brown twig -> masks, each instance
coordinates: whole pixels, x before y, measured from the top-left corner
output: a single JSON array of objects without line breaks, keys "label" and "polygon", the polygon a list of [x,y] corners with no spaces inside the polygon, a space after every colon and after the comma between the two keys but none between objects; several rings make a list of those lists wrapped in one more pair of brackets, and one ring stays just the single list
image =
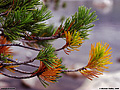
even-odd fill
[{"label": "brown twig", "polygon": [[25,46],[18,44],[0,44],[0,46],[17,46],[29,49],[37,51],[41,51],[38,49],[34,48],[26,46]]}]

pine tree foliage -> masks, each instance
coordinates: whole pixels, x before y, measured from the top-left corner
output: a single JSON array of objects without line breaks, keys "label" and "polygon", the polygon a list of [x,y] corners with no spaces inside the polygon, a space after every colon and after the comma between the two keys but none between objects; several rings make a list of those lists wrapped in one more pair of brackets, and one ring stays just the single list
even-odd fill
[{"label": "pine tree foliage", "polygon": [[[57,59],[56,55],[54,53],[55,49],[50,46],[49,47],[41,50],[40,51],[37,57],[37,59],[41,61],[49,68],[50,67],[54,67],[51,65],[54,65],[55,61],[55,59]],[[49,54],[48,55],[48,53],[49,53]]]},{"label": "pine tree foliage", "polygon": [[[95,77],[99,77],[96,75],[100,75],[103,74],[104,70],[109,68],[104,65],[111,64],[113,63],[111,61],[110,63],[111,55],[111,46],[109,49],[109,44],[105,43],[104,44],[100,43],[97,43],[95,48],[95,44],[92,44],[91,47],[90,56],[88,64],[84,67],[74,70],[67,70],[63,64],[62,63],[62,59],[58,59],[56,52],[62,50],[64,50],[65,53],[69,55],[70,52],[75,50],[79,52],[79,48],[82,44],[87,39],[88,33],[94,25],[93,22],[97,21],[98,20],[95,11],[91,12],[91,10],[84,6],[80,6],[75,14],[70,17],[66,19],[64,23],[61,23],[59,27],[55,28],[54,25],[50,25],[46,24],[46,21],[53,17],[52,16],[50,9],[49,11],[44,4],[38,0],[0,0],[0,53],[0,73],[6,76],[11,78],[22,79],[31,78],[37,76],[42,84],[46,87],[48,85],[50,85],[46,82],[56,83],[61,76],[61,73],[68,72],[79,72],[86,77],[91,80]],[[39,52],[37,56],[32,59],[27,61],[21,61],[13,60],[12,49],[10,49],[10,46],[15,46],[29,49],[34,50]],[[64,39],[66,43],[61,47],[63,48],[55,49],[49,42],[55,40],[59,39],[57,38],[62,38]],[[17,68],[22,65],[30,66],[36,68],[36,70],[31,72],[22,70]],[[18,72],[22,74],[29,74],[29,76],[16,76],[10,75],[4,72],[4,68],[12,72]],[[36,60],[40,62],[39,66],[32,64]],[[14,41],[15,40],[21,41],[21,44],[15,44]]]},{"label": "pine tree foliage", "polygon": [[[8,15],[3,17],[4,18],[0,18],[3,19],[0,21],[4,21],[0,24],[2,24],[2,28],[4,29],[4,33],[10,41],[11,40],[16,40],[21,38],[25,38],[26,36],[26,34],[30,33],[30,35],[35,35],[39,36],[39,32],[40,34],[43,30],[48,28],[52,26],[46,26],[46,24],[42,22],[44,21],[50,18],[51,18],[51,11],[47,10],[47,8],[43,5],[40,3],[39,4],[39,0],[18,0],[10,3],[9,2],[10,6],[10,10],[6,10],[6,9],[4,10],[8,11]],[[42,5],[42,7],[39,11],[39,9],[36,9],[36,5]],[[4,19],[5,17],[5,20],[3,20]],[[37,23],[39,22],[40,24]],[[50,33],[49,31],[48,33]]]},{"label": "pine tree foliage", "polygon": [[73,16],[72,14],[72,18],[68,17],[70,18],[67,18],[64,24],[65,25],[61,24],[60,27],[61,31],[58,32],[62,33],[61,32],[63,33],[63,31],[67,31],[74,32],[75,30],[81,33],[80,37],[86,39],[88,38],[86,37],[90,34],[86,33],[90,31],[89,29],[93,27],[95,25],[91,23],[95,22],[97,19],[98,21],[96,13],[95,12],[95,11],[90,13],[91,9],[92,8],[89,9],[84,6],[80,6],[78,9],[78,13],[77,11]]}]

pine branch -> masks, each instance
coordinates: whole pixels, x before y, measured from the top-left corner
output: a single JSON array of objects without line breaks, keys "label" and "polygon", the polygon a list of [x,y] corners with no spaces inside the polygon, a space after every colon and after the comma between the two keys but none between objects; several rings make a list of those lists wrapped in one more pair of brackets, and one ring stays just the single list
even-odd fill
[{"label": "pine branch", "polygon": [[23,70],[16,68],[10,68],[13,70],[20,73],[27,74],[33,74],[34,72],[23,71]]},{"label": "pine branch", "polygon": [[61,70],[59,71],[66,72],[77,72],[83,70],[85,70],[85,68],[83,67],[78,69],[72,70]]},{"label": "pine branch", "polygon": [[25,46],[18,44],[0,44],[0,46],[17,46],[29,49],[37,51],[41,51],[38,49],[36,49],[31,47]]},{"label": "pine branch", "polygon": [[[25,65],[29,66],[38,68],[40,67],[36,65],[31,63],[25,63],[24,65]],[[18,61],[10,59],[7,59],[7,60],[12,62],[19,63]]]},{"label": "pine branch", "polygon": [[[86,68],[82,67],[83,68],[75,69],[75,70],[59,70],[63,72],[77,72],[83,70]],[[33,72],[24,71],[16,68],[13,68],[13,70],[20,72],[20,73],[24,73],[24,74],[32,74]],[[40,67],[35,65],[33,67],[39,68]],[[10,61],[14,61],[15,63],[16,61],[14,61],[15,60],[9,59]],[[17,63],[18,63],[18,62]],[[29,64],[28,64],[29,65]]]},{"label": "pine branch", "polygon": [[25,63],[27,64],[23,64],[25,65],[37,68],[39,68],[39,66],[31,63]]},{"label": "pine branch", "polygon": [[54,36],[48,37],[31,37],[35,40],[41,40],[39,41],[46,40],[51,40],[60,38],[60,36],[58,35]]},{"label": "pine branch", "polygon": [[5,72],[0,71],[1,74],[8,77],[18,79],[24,79],[31,78],[36,76],[36,73],[35,75],[23,76],[16,76],[4,73]]},{"label": "pine branch", "polygon": [[60,48],[55,50],[55,51],[59,51],[64,49],[64,47],[62,47]]},{"label": "pine branch", "polygon": [[[83,67],[75,70],[61,70],[59,71],[66,72],[76,72],[86,69]],[[39,66],[32,64],[33,65],[26,63],[22,62],[26,65],[32,66],[38,68],[39,68]],[[13,65],[20,64],[22,64],[16,61],[11,59],[7,59],[7,60],[17,63]],[[16,68],[14,68],[14,70],[23,72],[25,72]],[[12,64],[6,64],[6,66],[10,65]],[[33,72],[29,72],[27,73],[31,73]],[[4,63],[4,65],[5,65],[5,64]]]},{"label": "pine branch", "polygon": [[28,61],[21,62],[11,63],[1,63],[1,65],[6,66],[7,66],[20,65],[25,64],[33,62],[36,58],[33,59]]},{"label": "pine branch", "polygon": [[[17,46],[29,49],[37,51],[40,51],[40,49],[38,49],[26,46],[18,44],[0,44],[0,48],[2,46]],[[62,48],[64,47],[57,49],[54,51],[59,51],[65,48]],[[28,42],[29,42],[29,41],[28,40]]]}]

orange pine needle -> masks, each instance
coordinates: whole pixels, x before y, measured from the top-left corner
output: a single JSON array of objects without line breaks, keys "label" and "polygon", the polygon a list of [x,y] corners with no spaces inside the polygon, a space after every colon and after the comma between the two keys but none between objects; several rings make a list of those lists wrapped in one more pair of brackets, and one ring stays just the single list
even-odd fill
[{"label": "orange pine needle", "polygon": [[[3,56],[7,55],[11,55],[9,56],[7,57],[13,59],[13,56],[10,54],[13,52],[10,50],[13,50],[9,48],[11,47],[5,46],[1,46],[0,49],[0,55],[3,54]],[[10,44],[10,41],[7,41],[5,37],[4,36],[0,36],[0,44]],[[5,66],[3,67],[12,72],[13,72],[15,71],[10,68],[18,67],[18,65],[14,66]],[[9,61],[5,60],[4,63],[11,63],[13,62]],[[1,69],[3,66],[0,66]]]},{"label": "orange pine needle", "polygon": [[[12,53],[10,47],[6,46],[1,46],[0,49],[0,55],[2,53],[6,55],[11,54]],[[9,40],[8,42],[4,36],[1,36],[0,39],[0,44],[9,44],[10,42]]]},{"label": "orange pine needle", "polygon": [[54,83],[54,81],[58,78],[56,77],[61,77],[58,75],[62,72],[60,70],[62,69],[58,67],[62,66],[61,65],[61,62],[60,64],[59,59],[56,59],[54,65],[50,64],[54,67],[53,68],[49,67],[49,68],[41,61],[40,60],[40,65],[37,71],[31,75],[39,74],[39,78],[40,76],[43,80]]}]

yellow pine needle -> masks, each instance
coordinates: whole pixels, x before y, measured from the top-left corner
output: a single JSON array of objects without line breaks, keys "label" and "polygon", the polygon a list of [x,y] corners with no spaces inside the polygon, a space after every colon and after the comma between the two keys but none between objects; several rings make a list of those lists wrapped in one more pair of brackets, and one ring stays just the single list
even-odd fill
[{"label": "yellow pine needle", "polygon": [[[3,67],[8,70],[9,70],[9,71],[14,73],[14,70],[11,68],[19,67],[19,65],[12,65],[14,66],[10,65],[12,66],[7,66]],[[13,63],[10,61],[5,61],[5,63]],[[13,59],[13,56],[9,56],[9,58]]]},{"label": "yellow pine needle", "polygon": [[6,69],[13,73],[15,73],[14,70],[13,70],[10,68],[9,67],[5,67]]},{"label": "yellow pine needle", "polygon": [[43,37],[48,33],[44,33],[40,36]]},{"label": "yellow pine needle", "polygon": [[[75,51],[73,50],[80,51],[76,48],[79,48],[83,42],[82,40],[84,39],[80,37],[80,32],[73,31],[75,32],[73,33],[68,32],[70,31],[64,31],[66,39],[66,44],[62,47],[64,47],[64,51],[67,55],[69,53],[67,52]],[[66,49],[68,50],[65,50]]]},{"label": "yellow pine needle", "polygon": [[82,70],[80,71],[82,75],[83,75],[89,79],[92,80],[92,78],[97,77],[99,77],[96,75],[99,75],[104,74],[102,73],[106,71],[104,70],[109,68],[110,67],[104,65],[112,64],[112,62],[110,62],[110,60],[112,57],[111,56],[111,52],[113,51],[109,51],[113,48],[109,47],[109,44],[100,42],[99,41],[96,45],[95,47],[95,43],[93,44],[91,44],[91,49],[89,55],[89,60],[87,66],[83,67],[86,69],[84,70]]}]

